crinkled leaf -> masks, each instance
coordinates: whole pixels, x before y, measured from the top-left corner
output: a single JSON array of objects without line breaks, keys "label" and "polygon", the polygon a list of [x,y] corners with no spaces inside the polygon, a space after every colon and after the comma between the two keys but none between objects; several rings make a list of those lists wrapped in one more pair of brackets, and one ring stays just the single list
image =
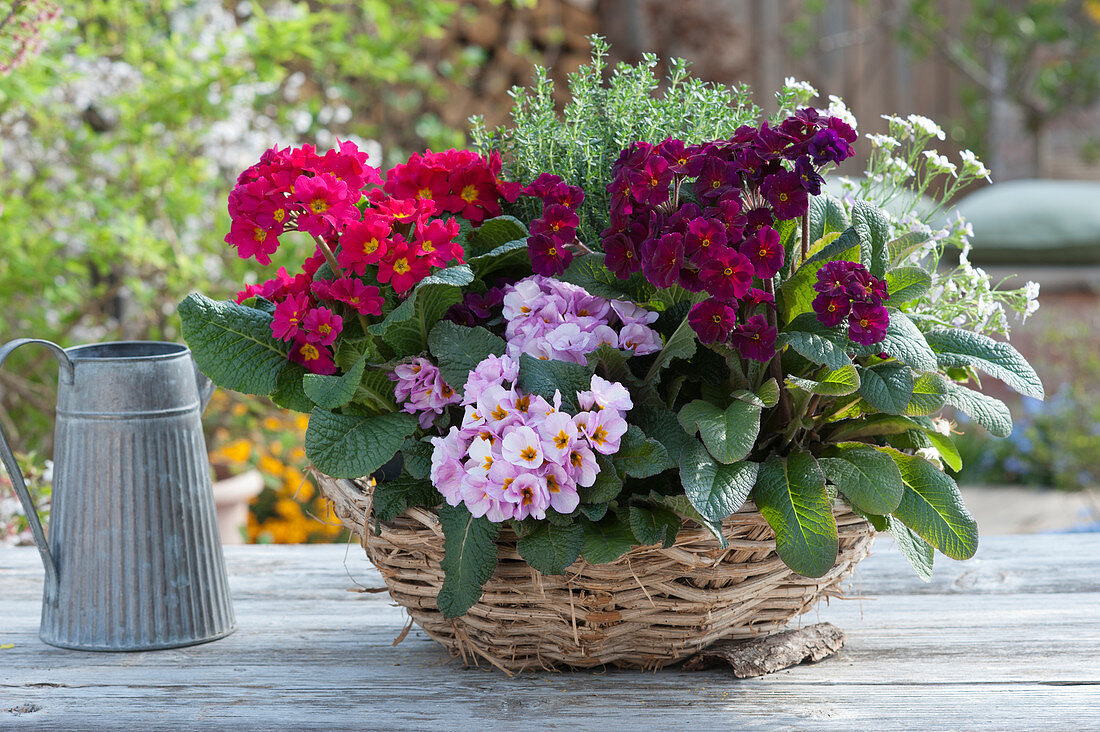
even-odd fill
[{"label": "crinkled leaf", "polygon": [[421,440],[410,438],[403,443],[401,450],[405,469],[413,478],[427,478],[430,472],[433,447],[427,439]]},{"label": "crinkled leaf", "polygon": [[761,465],[752,494],[754,502],[776,535],[777,552],[791,570],[806,577],[821,577],[835,565],[838,549],[838,531],[825,484],[824,476],[811,454],[804,452],[794,452],[785,457],[773,454]]},{"label": "crinkled leaf", "polygon": [[614,561],[631,549],[635,543],[635,538],[628,523],[622,520],[617,514],[610,513],[597,521],[582,521],[583,533],[581,556],[590,564],[602,564]]},{"label": "crinkled leaf", "polygon": [[517,545],[520,556],[531,566],[543,574],[552,575],[562,574],[580,555],[583,544],[584,529],[580,523],[575,523],[565,526],[557,526],[544,522],[528,535],[519,539]]},{"label": "crinkled leaf", "polygon": [[585,517],[592,521],[600,521],[608,512],[609,504],[605,502],[601,503],[593,503],[589,504],[583,503],[579,505],[578,509]]},{"label": "crinkled leaf", "polygon": [[636,406],[628,412],[627,416],[632,423],[638,425],[647,436],[657,440],[665,447],[667,455],[673,458],[679,455],[683,445],[691,438],[680,424],[675,413],[660,403],[648,403]]},{"label": "crinkled leaf", "polygon": [[406,299],[381,322],[370,326],[369,330],[371,334],[380,336],[395,352],[398,357],[418,354],[425,350],[429,332],[450,307],[462,299],[462,288],[474,280],[473,271],[466,265],[459,265],[438,271],[418,283]]},{"label": "crinkled leaf", "polygon": [[887,528],[893,536],[901,552],[907,561],[921,579],[925,582],[930,582],[932,577],[934,556],[934,548],[894,517],[887,517]]},{"label": "crinkled leaf", "polygon": [[696,353],[696,334],[686,317],[668,338],[649,370],[644,380],[647,383],[654,383],[660,372],[668,366],[676,358],[688,360]]},{"label": "crinkled leaf", "polygon": [[997,341],[980,334],[959,329],[932,330],[926,334],[927,341],[935,353],[940,367],[972,366],[1000,380],[1019,393],[1039,399],[1044,399],[1044,388],[1037,374],[1023,356],[1010,344]]},{"label": "crinkled leaf", "polygon": [[560,276],[561,280],[580,286],[590,294],[609,299],[616,299],[644,303],[648,301],[655,291],[654,287],[648,283],[641,273],[635,273],[625,280],[620,279],[604,265],[604,255],[595,253],[574,258],[568,269]]},{"label": "crinkled leaf", "polygon": [[465,260],[478,278],[485,279],[491,274],[500,270],[514,268],[521,268],[529,271],[531,266],[528,248],[526,239],[518,239],[504,243],[484,254],[469,257]]},{"label": "crinkled leaf", "polygon": [[775,378],[770,378],[764,382],[756,392],[757,396],[762,400],[763,406],[768,408],[773,407],[778,403],[780,392],[779,387]]},{"label": "crinkled leaf", "polygon": [[849,225],[847,216],[842,202],[831,195],[826,194],[810,197],[808,209],[809,227],[809,241],[816,241],[831,232],[843,232]]},{"label": "crinkled leaf", "polygon": [[915,380],[911,399],[905,410],[905,414],[911,416],[920,416],[934,414],[944,407],[946,402],[947,394],[950,388],[947,379],[935,372],[928,372],[921,375]]},{"label": "crinkled leaf", "polygon": [[416,418],[405,413],[392,413],[375,416],[341,415],[318,408],[311,413],[305,437],[305,445],[307,456],[316,468],[327,475],[338,478],[358,478],[372,474],[392,458],[418,426]]},{"label": "crinkled leaf", "polygon": [[271,332],[272,314],[226,301],[215,301],[198,293],[191,293],[179,305],[182,336],[187,343],[200,370],[220,387],[244,393],[266,396],[276,390],[278,378],[288,360],[289,347],[287,343],[274,339]]},{"label": "crinkled leaf", "polygon": [[852,394],[860,388],[861,382],[859,375],[854,365],[847,364],[839,369],[829,370],[817,375],[812,379],[789,376],[786,381],[808,392],[828,396],[842,396]]},{"label": "crinkled leaf", "polygon": [[948,557],[959,560],[971,558],[977,550],[978,534],[976,523],[964,506],[956,482],[931,463],[920,456],[908,455],[892,448],[884,447],[878,449],[890,456],[898,466],[906,488],[901,503],[891,514]]},{"label": "crinkled leaf", "polygon": [[952,470],[958,472],[962,467],[962,460],[960,452],[951,437],[932,430],[928,430],[926,434],[933,447],[935,447],[944,463]]},{"label": "crinkled leaf", "polygon": [[581,502],[586,504],[597,503],[604,503],[615,499],[623,487],[623,480],[614,465],[611,457],[596,453],[595,458],[600,469],[596,476],[592,486],[577,486]]},{"label": "crinkled leaf", "polygon": [[380,482],[374,488],[372,494],[372,507],[376,518],[380,521],[390,521],[403,513],[410,507],[417,506],[432,507],[440,504],[443,498],[429,481],[415,478],[403,473],[397,479]]},{"label": "crinkled leaf", "polygon": [[702,443],[693,439],[684,444],[680,459],[680,474],[685,493],[692,505],[704,519],[719,522],[739,509],[746,501],[756,479],[759,463],[742,461],[727,465],[716,462]]},{"label": "crinkled leaf", "polygon": [[922,247],[922,245],[929,240],[929,235],[919,231],[910,231],[888,242],[887,248],[891,263],[899,264],[905,260],[912,254]]},{"label": "crinkled leaf", "polygon": [[846,334],[838,328],[830,328],[821,324],[813,313],[803,313],[791,321],[787,328],[779,334],[777,342],[779,347],[788,345],[803,357],[816,364],[823,365],[835,370],[850,364],[851,360],[845,351],[851,345]]},{"label": "crinkled leaf", "polygon": [[365,369],[366,360],[364,356],[344,374],[340,376],[316,374],[306,374],[303,379],[303,385],[304,391],[311,401],[323,409],[330,410],[336,409],[346,405],[353,399]]},{"label": "crinkled leaf", "polygon": [[673,545],[682,524],[680,517],[674,512],[666,508],[656,506],[632,504],[629,508],[629,517],[630,527],[639,544],[646,545],[652,545],[661,544],[664,549]]},{"label": "crinkled leaf", "polygon": [[631,386],[642,385],[630,369],[626,359],[633,354],[613,347],[605,343],[595,350],[587,355],[588,364],[593,367],[602,366],[602,372],[608,380]]},{"label": "crinkled leaf", "polygon": [[467,234],[464,248],[467,259],[484,255],[510,242],[521,240],[525,241],[528,231],[522,222],[512,216],[505,215],[486,220],[478,227],[470,229]]},{"label": "crinkled leaf", "polygon": [[659,441],[647,437],[637,425],[629,425],[627,431],[622,437],[619,450],[613,455],[613,462],[620,475],[638,478],[650,477],[676,466],[670,458],[666,449]]},{"label": "crinkled leaf", "polygon": [[859,393],[874,409],[891,414],[904,414],[912,397],[914,382],[911,370],[902,364],[891,362],[886,362],[862,369],[861,382]]},{"label": "crinkled leaf", "polygon": [[275,391],[271,393],[270,398],[277,405],[283,408],[303,413],[308,413],[314,408],[314,403],[306,394],[303,384],[303,379],[308,373],[304,367],[287,361],[277,378]]},{"label": "crinkled leaf", "polygon": [[667,507],[683,519],[692,521],[707,529],[715,538],[721,547],[726,547],[728,543],[722,531],[722,523],[718,521],[713,521],[705,518],[696,510],[687,496],[682,494],[672,495],[665,495],[651,490],[649,497],[650,502]]},{"label": "crinkled leaf", "polygon": [[703,442],[714,458],[722,463],[729,464],[742,460],[751,452],[760,430],[761,407],[744,401],[735,400],[724,410],[705,400],[695,400],[682,407],[679,413],[680,423],[690,435],[698,431]]},{"label": "crinkled leaf", "polygon": [[497,549],[496,540],[500,531],[500,526],[483,517],[475,518],[463,505],[455,506],[443,504],[438,511],[445,539],[445,554],[441,564],[444,572],[444,581],[437,598],[437,605],[446,619],[463,616],[481,597],[484,585],[492,575],[497,565]]},{"label": "crinkled leaf", "polygon": [[499,356],[504,354],[506,345],[504,340],[482,327],[467,327],[442,319],[432,329],[428,337],[428,347],[435,358],[441,374],[446,384],[461,392],[470,374],[482,360],[491,355]]},{"label": "crinkled leaf", "polygon": [[885,279],[890,303],[897,305],[919,298],[931,288],[931,276],[921,267],[899,267],[886,272]]},{"label": "crinkled leaf", "polygon": [[817,281],[818,271],[830,261],[841,260],[855,262],[860,262],[860,243],[858,234],[850,227],[832,242],[808,258],[781,286],[777,295],[777,304],[784,322],[789,323],[801,314],[812,313],[812,302],[817,294],[812,287]]},{"label": "crinkled leaf", "polygon": [[999,400],[955,383],[951,383],[947,397],[947,403],[967,415],[995,436],[1000,437],[1006,437],[1012,432],[1012,420],[1010,412],[1006,405]]},{"label": "crinkled leaf", "polygon": [[902,433],[918,426],[912,418],[898,415],[873,414],[837,423],[828,436],[831,441],[861,440],[865,438]]},{"label": "crinkled leaf", "polygon": [[861,199],[856,199],[852,205],[852,225],[859,235],[863,247],[862,262],[874,277],[882,278],[889,264],[889,252],[887,246],[891,228],[889,220],[881,209]]},{"label": "crinkled leaf", "polygon": [[900,503],[904,492],[904,485],[899,470],[892,459],[871,447],[860,443],[845,443],[831,448],[818,461],[826,476],[853,505],[871,514],[884,515],[896,509]]},{"label": "crinkled leaf", "polygon": [[552,359],[542,360],[525,353],[520,356],[518,381],[519,387],[527,394],[538,394],[552,403],[555,391],[560,391],[563,409],[574,414],[581,411],[577,396],[578,392],[590,390],[593,367]]}]

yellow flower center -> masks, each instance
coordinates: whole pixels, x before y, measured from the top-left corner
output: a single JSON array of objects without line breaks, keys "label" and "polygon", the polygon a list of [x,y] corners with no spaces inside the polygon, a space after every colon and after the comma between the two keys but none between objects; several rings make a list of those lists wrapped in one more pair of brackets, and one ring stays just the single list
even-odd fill
[{"label": "yellow flower center", "polygon": [[491,411],[490,415],[496,420],[499,421],[505,419],[507,416],[507,412],[502,406],[498,405]]},{"label": "yellow flower center", "polygon": [[606,429],[602,425],[597,427],[592,436],[592,438],[596,443],[601,445],[607,441],[609,435]]},{"label": "yellow flower center", "polygon": [[398,274],[404,274],[410,271],[411,267],[406,258],[399,258],[394,262],[393,271]]},{"label": "yellow flower center", "polygon": [[528,462],[533,461],[538,457],[538,452],[536,448],[532,446],[526,446],[520,453],[520,458]]},{"label": "yellow flower center", "polygon": [[558,434],[552,438],[554,446],[559,449],[565,449],[569,444],[569,435],[562,429]]},{"label": "yellow flower center", "polygon": [[421,188],[418,192],[418,196],[423,199],[430,199],[432,196],[432,192],[429,188],[425,187],[426,188]]},{"label": "yellow flower center", "polygon": [[778,197],[781,202],[786,202],[788,199],[788,194],[784,192],[780,193]]},{"label": "yellow flower center", "polygon": [[329,209],[329,205],[326,200],[318,198],[310,202],[309,207],[314,214],[321,214],[325,212]]},{"label": "yellow flower center", "polygon": [[476,186],[471,184],[463,188],[460,197],[468,204],[473,203],[478,197],[478,190]]},{"label": "yellow flower center", "polygon": [[318,349],[311,344],[302,344],[299,353],[305,360],[310,361],[318,359],[320,355]]},{"label": "yellow flower center", "polygon": [[284,219],[286,215],[285,209],[281,208],[277,208],[273,213],[273,217],[276,222],[281,223]]},{"label": "yellow flower center", "polygon": [[254,241],[262,242],[266,238],[267,234],[266,230],[259,227],[254,227]]},{"label": "yellow flower center", "polygon": [[331,326],[327,324],[321,324],[318,328],[318,332],[323,335],[327,335],[332,332]]}]

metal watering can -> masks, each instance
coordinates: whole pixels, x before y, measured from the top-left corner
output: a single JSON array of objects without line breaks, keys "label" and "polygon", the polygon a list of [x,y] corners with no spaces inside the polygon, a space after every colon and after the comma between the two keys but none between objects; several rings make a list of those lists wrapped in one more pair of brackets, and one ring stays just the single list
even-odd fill
[{"label": "metal watering can", "polygon": [[94,344],[65,349],[45,340],[19,339],[0,347],[0,365],[14,349],[33,342],[48,347],[60,363],[49,543],[6,436],[0,427],[0,454],[24,509],[45,566],[45,588],[40,630],[42,641],[60,647],[93,651],[139,651],[185,646],[223,638],[236,628],[217,526],[210,472],[199,416],[213,392],[213,384],[197,370],[187,346],[164,342],[122,342]]}]

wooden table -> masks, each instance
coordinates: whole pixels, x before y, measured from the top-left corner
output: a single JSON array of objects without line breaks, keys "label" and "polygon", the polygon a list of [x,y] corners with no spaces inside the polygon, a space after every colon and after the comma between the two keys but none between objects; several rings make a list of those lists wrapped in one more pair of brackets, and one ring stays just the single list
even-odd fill
[{"label": "wooden table", "polygon": [[884,536],[858,571],[849,598],[804,615],[805,622],[831,621],[847,631],[848,644],[837,657],[754,680],[737,680],[724,671],[530,673],[511,680],[492,670],[462,670],[416,628],[397,648],[391,644],[404,625],[404,614],[383,595],[353,591],[382,584],[358,546],[230,547],[226,552],[240,630],[219,642],[178,650],[130,654],[99,654],[67,651],[46,646],[37,639],[42,572],[35,549],[0,549],[0,649],[0,687],[0,729],[371,729],[728,729],[839,728],[848,729],[1100,729],[1100,534],[988,537],[974,560],[960,564],[938,557],[935,581],[922,585]]}]

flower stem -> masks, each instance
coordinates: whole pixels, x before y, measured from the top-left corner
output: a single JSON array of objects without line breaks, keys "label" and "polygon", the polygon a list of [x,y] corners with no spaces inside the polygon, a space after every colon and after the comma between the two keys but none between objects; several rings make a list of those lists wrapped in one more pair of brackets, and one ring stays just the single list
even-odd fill
[{"label": "flower stem", "polygon": [[[784,385],[784,380],[782,371],[780,350],[778,350],[769,362],[769,366],[772,377],[776,380],[779,391],[779,399],[778,406],[781,424],[787,425],[791,418],[790,406],[787,391]],[[772,307],[766,307],[768,322],[771,327],[778,329],[776,310]],[[765,292],[774,295],[774,285],[771,277],[763,280]]]},{"label": "flower stem", "polygon": [[801,261],[804,262],[808,256],[809,244],[809,232],[808,227],[809,223],[808,212],[803,214],[801,224]]},{"label": "flower stem", "polygon": [[[347,276],[338,263],[333,252],[326,242],[320,237],[316,235],[312,235],[320,251],[321,251],[327,262],[337,276],[342,278]],[[367,335],[369,324],[363,314],[357,312],[358,319],[363,330],[364,335]]]}]

